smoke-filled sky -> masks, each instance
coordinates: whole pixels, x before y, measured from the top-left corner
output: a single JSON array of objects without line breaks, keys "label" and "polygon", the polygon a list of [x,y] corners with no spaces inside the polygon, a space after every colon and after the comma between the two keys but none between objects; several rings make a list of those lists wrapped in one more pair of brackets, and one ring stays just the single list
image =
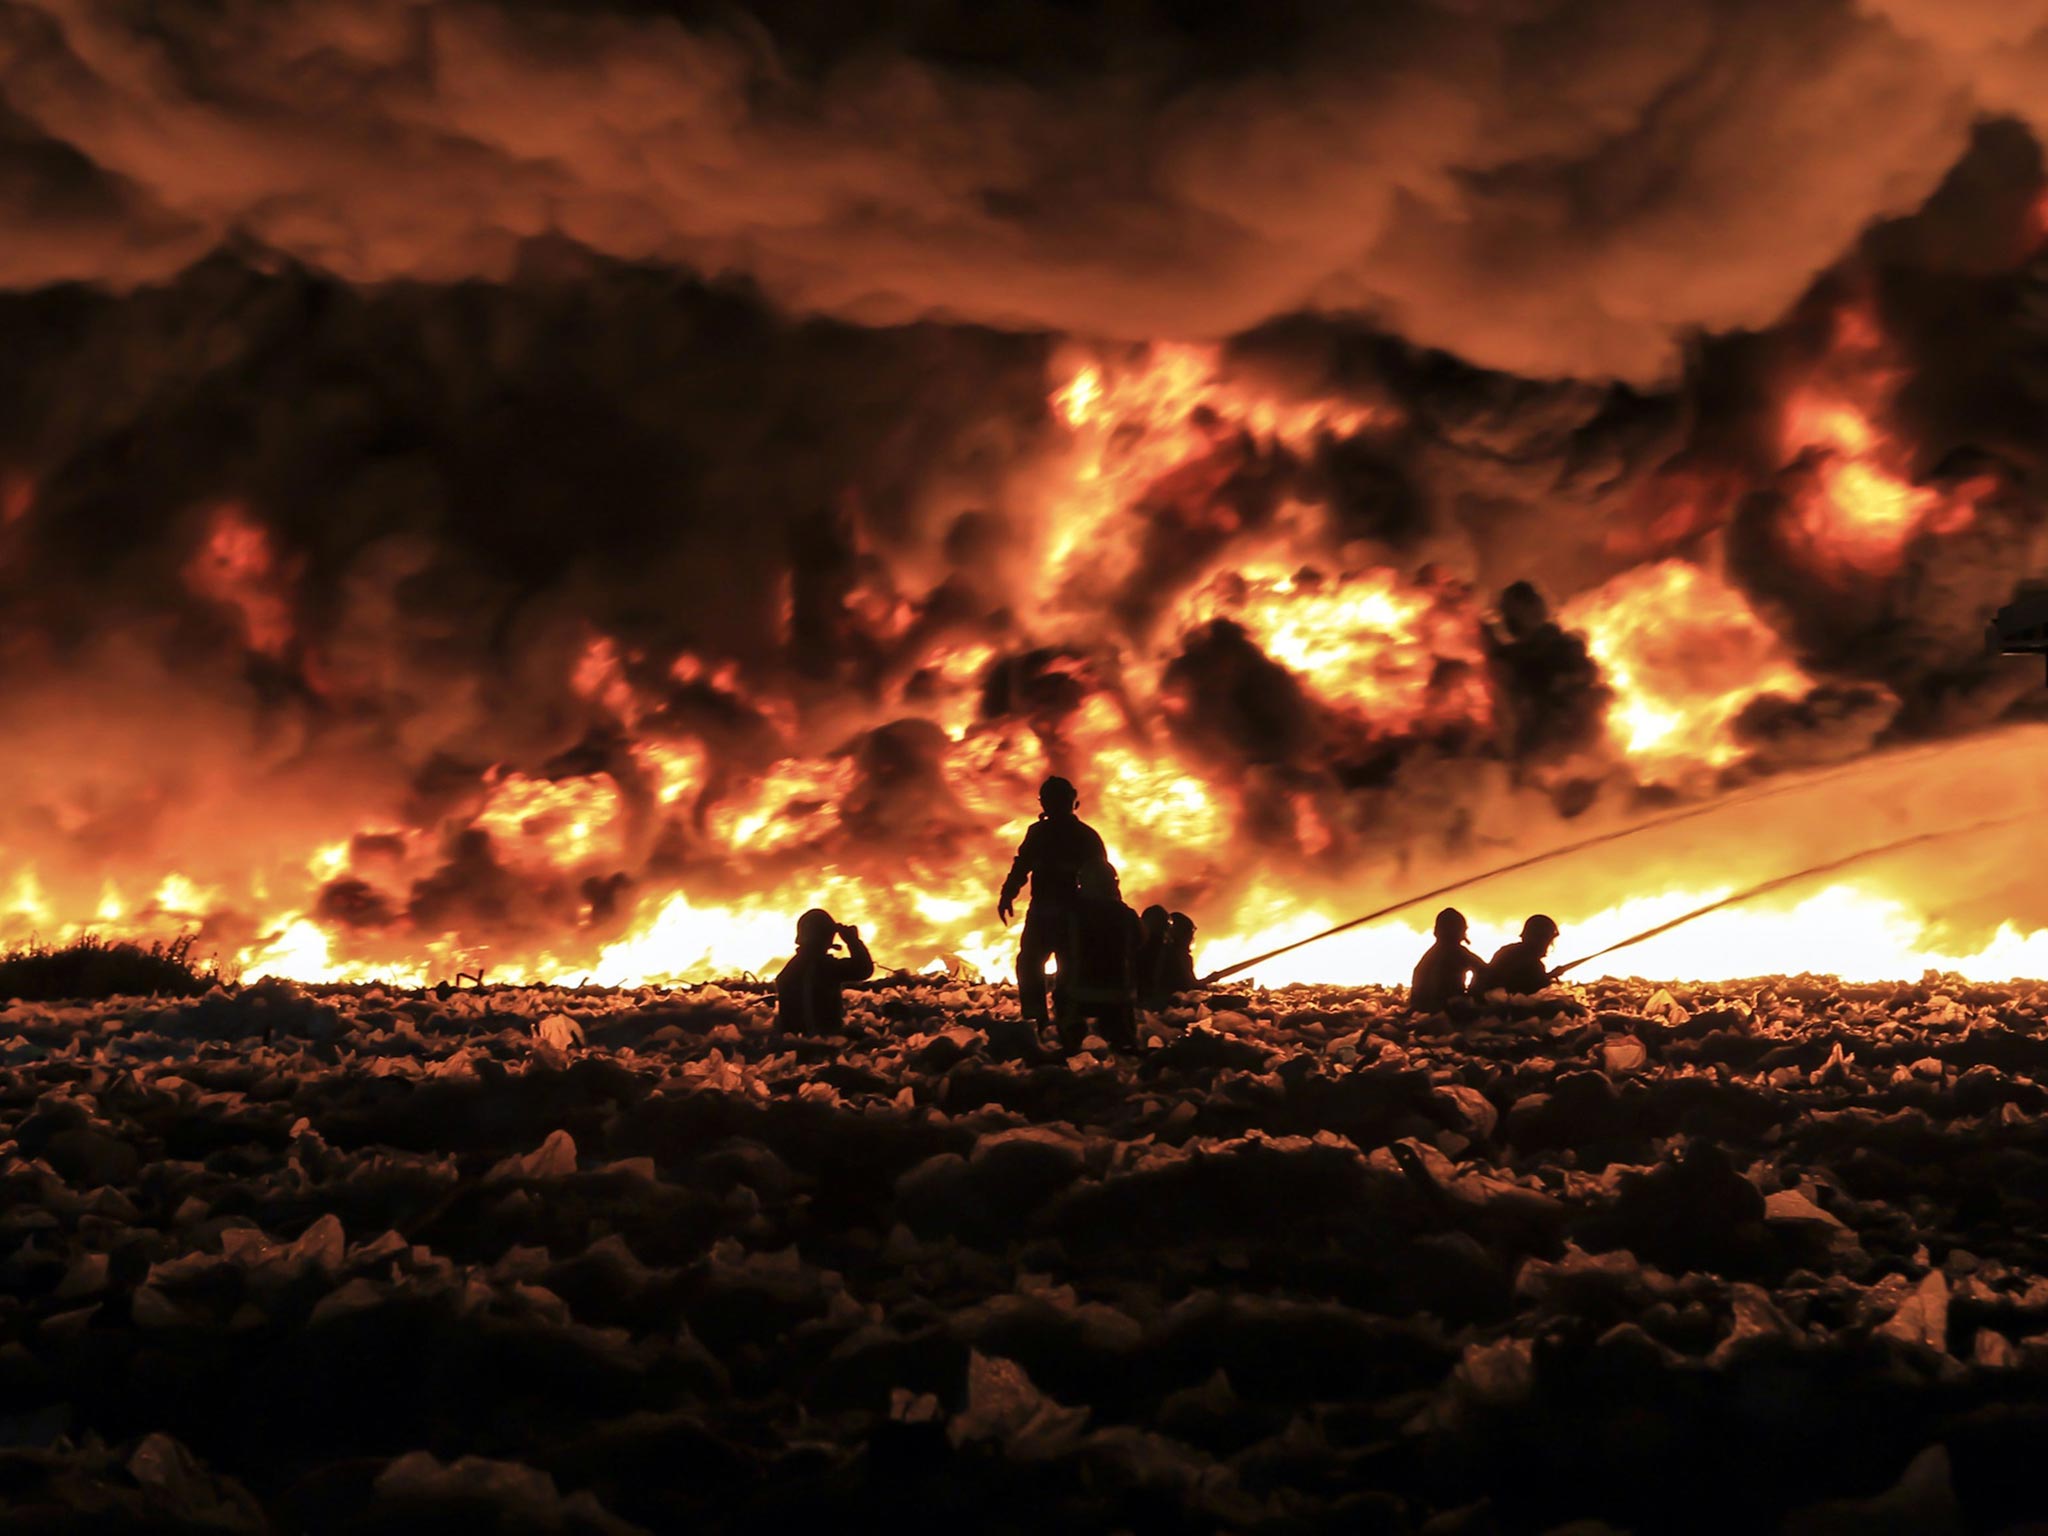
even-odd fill
[{"label": "smoke-filled sky", "polygon": [[1097,335],[1221,337],[1294,310],[1364,312],[1418,343],[1523,374],[1667,379],[1687,333],[1769,325],[1869,224],[1919,207],[1988,115],[2024,115],[2048,99],[2048,7],[2037,3],[1795,0],[1467,4],[726,6],[337,3],[13,3],[0,10],[0,189],[8,231],[0,277],[17,288],[78,279],[123,288],[164,280],[221,245],[276,254],[352,283],[506,281],[527,241],[554,236],[618,260],[752,279],[777,307],[874,323],[926,318]]},{"label": "smoke-filled sky", "polygon": [[[37,871],[52,923],[86,916],[105,885],[176,871],[219,894],[204,911],[309,911],[393,955],[433,938],[591,954],[679,889],[731,893],[862,844],[911,849],[953,880],[995,837],[987,808],[961,799],[938,706],[947,655],[976,644],[976,726],[1025,773],[1084,755],[1063,721],[1090,690],[1115,698],[1140,758],[1162,743],[1230,790],[1227,838],[1163,877],[1190,900],[1293,861],[1348,880],[1385,855],[1513,843],[1533,793],[1549,817],[1675,785],[1594,742],[1628,679],[1545,630],[1513,653],[1482,652],[1477,625],[1511,582],[1532,580],[1558,608],[1672,560],[1715,571],[1761,619],[1769,664],[1800,680],[1748,706],[1717,769],[1769,773],[2034,711],[2039,679],[1984,656],[1984,618],[2048,561],[2039,529],[2048,393],[2041,116],[2048,94],[2048,4],[1999,0],[1505,0],[1501,3],[790,5],[0,0],[0,758],[13,788],[0,842]],[[1046,541],[1072,455],[1054,395],[1083,360],[1137,359],[1148,342],[1211,346],[1233,388],[1326,412],[1314,432],[1260,436],[1224,413],[1203,452],[1139,487],[1117,536],[1129,559],[1048,586]],[[1395,571],[1471,642],[1437,645],[1429,710],[1397,725],[1320,696],[1275,637],[1194,598],[1219,571],[1285,543],[1292,560]],[[606,855],[543,868],[471,825],[506,773],[546,784],[605,774],[617,803]],[[715,808],[789,761],[831,759],[850,812],[779,862],[734,862]],[[1840,551],[1809,509],[1832,498],[1905,528],[1884,560]],[[686,796],[663,798],[634,742],[654,737],[703,754]],[[276,871],[354,837],[313,897],[286,900]],[[1450,704],[1483,673],[1492,703],[1459,720]],[[592,635],[613,645],[618,677],[591,681]]]}]

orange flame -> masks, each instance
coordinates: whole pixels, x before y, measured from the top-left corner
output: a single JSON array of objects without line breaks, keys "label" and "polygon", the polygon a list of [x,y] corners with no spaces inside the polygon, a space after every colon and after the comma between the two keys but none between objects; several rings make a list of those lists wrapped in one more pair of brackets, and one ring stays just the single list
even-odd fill
[{"label": "orange flame", "polygon": [[[919,637],[927,601],[908,573],[865,551],[846,595],[847,620],[897,660],[865,696],[818,699],[710,654],[648,655],[596,632],[562,663],[574,705],[624,738],[603,770],[549,777],[534,763],[459,767],[447,793],[280,794],[277,831],[241,850],[216,846],[222,818],[179,821],[142,852],[98,829],[122,819],[96,803],[55,807],[37,843],[0,873],[0,940],[63,939],[85,928],[141,936],[194,923],[250,974],[416,981],[486,966],[495,978],[659,983],[765,970],[786,952],[795,913],[817,904],[867,928],[884,958],[924,968],[949,955],[1000,975],[1014,946],[993,913],[995,886],[1046,771],[1073,775],[1134,899],[1191,907],[1204,925],[1204,959],[1225,962],[1347,916],[1352,891],[1309,879],[1360,841],[1359,818],[1339,791],[1238,778],[1176,742],[1163,680],[1189,629],[1227,618],[1355,737],[1376,744],[1494,719],[1478,606],[1460,582],[1338,544],[1317,507],[1291,506],[1253,537],[1213,488],[1245,454],[1307,453],[1321,437],[1387,426],[1385,410],[1349,402],[1290,399],[1230,378],[1213,349],[1163,347],[1078,360],[1049,400],[1058,441],[1028,490],[1043,512],[1038,603],[1004,635]],[[1640,784],[1674,784],[1741,762],[1735,721],[1756,697],[1811,688],[1765,620],[1716,573],[1670,559],[1629,571],[1564,606],[1560,621],[1582,632],[1611,689],[1609,769]],[[1834,358],[1786,402],[1783,450],[1818,464],[1799,522],[1828,569],[1881,573],[1912,540],[1967,523],[1970,509],[1905,479],[1905,454],[1880,425],[1892,389],[1879,332],[1845,322]],[[250,653],[279,660],[297,648],[296,567],[245,508],[218,507],[182,575],[194,595],[229,615]],[[1943,955],[1895,893],[1844,887],[1812,898],[1844,931],[1842,969],[1904,974],[1932,956],[1967,966],[2048,965],[2048,935],[2006,934],[1976,957]],[[389,921],[465,836],[546,890],[539,915],[497,931],[415,931]],[[1210,538],[1163,614],[1112,626],[1102,598],[1140,562],[1147,501],[1166,486]],[[1302,954],[1260,978],[1399,980],[1425,939],[1415,927],[1393,923]],[[1587,896],[1574,935],[1590,945],[1712,897],[1707,879],[1634,902]],[[1756,937],[1742,913],[1624,964],[1727,975],[1708,935]],[[991,719],[982,706],[991,671],[1030,653],[1048,699]],[[864,732],[914,714],[897,762],[864,766]],[[682,695],[752,731],[739,752],[675,708]],[[1482,940],[1508,917],[1474,911]]]},{"label": "orange flame", "polygon": [[1421,723],[1457,718],[1484,724],[1490,719],[1476,615],[1452,592],[1409,585],[1386,567],[1327,577],[1313,570],[1288,571],[1273,562],[1258,562],[1223,574],[1196,593],[1184,609],[1188,625],[1223,616],[1241,624],[1270,658],[1291,670],[1323,701],[1353,713],[1386,734],[1405,734]]},{"label": "orange flame", "polygon": [[549,867],[571,868],[604,858],[616,859],[623,850],[619,842],[620,796],[616,784],[606,775],[556,781],[536,780],[511,771],[498,779],[473,824],[491,833],[499,850],[515,859],[530,861]]},{"label": "orange flame", "polygon": [[1723,768],[1742,753],[1731,732],[1735,719],[1751,701],[1769,692],[1802,697],[1813,684],[1786,656],[1783,645],[1742,596],[1713,575],[1686,561],[1669,560],[1631,569],[1568,605],[1560,617],[1567,627],[1582,630],[1614,696],[1608,718],[1614,737],[1647,778],[1663,779],[1700,768]]},{"label": "orange flame", "polygon": [[1909,448],[1879,425],[1903,376],[1874,317],[1859,305],[1847,305],[1836,316],[1835,345],[1814,375],[1789,395],[1782,418],[1781,445],[1786,462],[1805,461],[1813,466],[1810,481],[1795,492],[1797,532],[1824,572],[1880,578],[1897,570],[1907,546],[1923,533],[1948,534],[1968,526],[1975,517],[1974,503],[1966,492],[1949,499],[1908,479]]}]

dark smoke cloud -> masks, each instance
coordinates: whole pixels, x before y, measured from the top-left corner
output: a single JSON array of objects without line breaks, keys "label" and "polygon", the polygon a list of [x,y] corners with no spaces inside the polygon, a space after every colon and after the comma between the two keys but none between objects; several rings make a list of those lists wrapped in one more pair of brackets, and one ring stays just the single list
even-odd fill
[{"label": "dark smoke cloud", "polygon": [[[594,631],[638,655],[650,735],[701,740],[712,765],[705,798],[790,750],[827,750],[858,723],[894,658],[783,626],[780,598],[823,513],[907,569],[944,570],[960,506],[988,502],[1044,429],[1044,341],[956,328],[865,329],[781,320],[753,298],[610,265],[490,287],[359,290],[293,270],[272,276],[221,259],[122,299],[77,288],[0,299],[0,486],[25,489],[0,557],[0,711],[9,722],[0,757],[12,785],[0,839],[43,869],[160,857],[202,883],[305,858],[307,844],[382,826],[426,829],[413,851],[446,867],[414,887],[406,911],[421,930],[511,935],[557,930],[590,896],[508,868],[479,833],[435,849],[433,828],[474,815],[494,764],[540,778],[610,773],[626,800],[627,860],[653,859],[662,826],[610,708],[569,684]],[[192,576],[224,508],[255,533],[285,634],[274,655],[254,651],[230,574],[211,587]],[[778,678],[792,668],[856,714],[827,705],[797,744],[740,692],[665,671],[682,651]],[[343,887],[330,893],[328,915],[361,928],[383,927],[395,912]],[[904,773],[869,755],[866,782],[897,783]],[[57,893],[74,912],[99,900],[90,888]],[[888,820],[891,791],[870,793],[871,819]],[[989,608],[968,603],[958,621],[988,624]]]},{"label": "dark smoke cloud", "polygon": [[1849,760],[1867,753],[1897,714],[1897,701],[1881,689],[1866,685],[1823,685],[1797,701],[1769,693],[1750,702],[1735,721],[1735,732],[1756,765],[1767,770],[1816,766]]},{"label": "dark smoke cloud", "polygon": [[1679,541],[1656,534],[1658,475],[1681,457],[1699,407],[1691,390],[1642,390],[1610,381],[1524,379],[1352,322],[1297,314],[1234,338],[1228,356],[1245,376],[1312,399],[1332,396],[1391,413],[1394,423],[1323,445],[1309,472],[1290,488],[1332,505],[1342,537],[1359,537],[1413,559],[1446,561],[1482,588],[1498,590],[1527,577],[1562,595],[1596,584],[1639,560],[1670,552]]},{"label": "dark smoke cloud", "polygon": [[504,279],[534,239],[564,240],[616,258],[752,276],[779,305],[873,322],[933,317],[1096,335],[1221,337],[1291,310],[1369,312],[1417,341],[1524,374],[1663,376],[1684,333],[1768,324],[1871,220],[1915,208],[1957,157],[1978,112],[2034,109],[2010,42],[2033,34],[1989,13],[1967,26],[1935,6],[1816,0],[1554,0],[1481,8],[1424,0],[1365,7],[1298,1],[1256,12],[1139,3],[1104,16],[1047,5],[861,7],[859,21],[781,5],[747,16],[697,7],[241,0],[226,3],[11,0],[0,11],[0,219],[17,235],[0,248],[0,283],[156,282],[225,242],[278,253],[353,281]]},{"label": "dark smoke cloud", "polygon": [[[2040,513],[2048,376],[2031,69],[2041,30],[2009,9],[1820,1],[1278,7],[1250,9],[909,6],[852,20],[832,9],[361,3],[0,4],[0,288],[0,369],[0,766],[11,778],[0,844],[51,865],[203,847],[223,875],[304,858],[308,839],[355,842],[315,915],[403,955],[406,932],[514,942],[618,931],[643,893],[737,894],[832,853],[803,842],[738,868],[706,826],[728,790],[793,751],[843,768],[833,837],[939,863],[987,856],[991,818],[948,788],[938,727],[918,718],[936,648],[988,643],[979,712],[1005,756],[1084,773],[1075,717],[1099,693],[1133,716],[1118,661],[1140,639],[1165,660],[1162,733],[1235,778],[1243,842],[1340,879],[1362,860],[1477,854],[1523,835],[1488,818],[1530,776],[1569,817],[1637,791],[1600,745],[1607,685],[1580,638],[1540,620],[1491,656],[1492,722],[1435,718],[1404,736],[1316,695],[1227,619],[1173,634],[1187,590],[1272,538],[1295,501],[1330,514],[1287,553],[1322,575],[1379,565],[1492,594],[1528,579],[1556,606],[1647,559],[1724,564],[1821,685],[1808,698],[1759,701],[1737,726],[1757,772],[1824,762],[2036,707],[2038,676],[1983,656],[1982,623],[2021,576],[2048,570]],[[1227,337],[1227,369],[1268,389],[1370,406],[1373,425],[1284,448],[1211,421],[1208,446],[1128,508],[1135,560],[1079,634],[1040,613],[1031,467],[1055,435],[1045,402],[1063,338]],[[1894,573],[1825,583],[1787,530],[1810,463],[1786,463],[1776,429],[1787,380],[1816,365],[1848,300],[1867,304],[1897,351],[1898,390],[1883,414],[1928,488],[1984,483],[1971,526],[1914,541]],[[559,876],[470,825],[497,770],[545,780],[607,775],[621,799],[616,868]],[[663,805],[613,707],[570,686],[593,629],[615,638],[649,737],[703,743],[703,790]],[[678,652],[738,662],[741,681],[668,670]],[[1455,700],[1475,663],[1439,657],[1433,694]],[[222,526],[257,540],[208,553]]]},{"label": "dark smoke cloud", "polygon": [[1266,657],[1239,625],[1218,619],[1187,636],[1178,655],[1169,665],[1163,682],[1176,735],[1205,755],[1235,760],[1241,766],[1293,763],[1311,758],[1322,744],[1322,725],[1315,707],[1293,675]]},{"label": "dark smoke cloud", "polygon": [[[2008,493],[1978,500],[1972,525],[1956,533],[1923,535],[1907,548],[1899,571],[1878,576],[1854,570],[1814,570],[1814,558],[1796,534],[1796,500],[1813,493],[1809,466],[1790,469],[1779,485],[1758,492],[1744,504],[1729,532],[1730,566],[1763,602],[1767,612],[1810,667],[1830,675],[1880,682],[1904,701],[1906,724],[1947,728],[1988,720],[2014,700],[2013,673],[1984,649],[1985,619],[2011,595],[2015,573],[2048,569],[2048,547],[2036,503]],[[1965,694],[1977,698],[1975,706],[1961,704]]]}]

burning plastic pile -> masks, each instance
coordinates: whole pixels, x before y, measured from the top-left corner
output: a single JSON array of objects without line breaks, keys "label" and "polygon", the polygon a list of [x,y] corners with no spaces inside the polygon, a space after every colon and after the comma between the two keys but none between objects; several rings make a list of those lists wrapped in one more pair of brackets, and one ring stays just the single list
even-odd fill
[{"label": "burning plastic pile", "polygon": [[1612,982],[1456,1033],[1413,1028],[1379,990],[1260,991],[1150,1018],[1139,1054],[1032,1067],[1000,1058],[1011,1002],[985,986],[904,980],[851,994],[847,1042],[781,1038],[759,990],[402,992],[265,985],[179,1002],[11,1006],[0,1051],[0,1476],[14,1529],[780,1531],[846,1516],[917,1529],[1479,1533],[1544,1530],[1998,1531],[2036,1510],[2024,1449],[2040,1442],[2048,1352],[2047,993],[1929,980],[1916,987],[1843,988],[1808,978],[1669,990]]}]

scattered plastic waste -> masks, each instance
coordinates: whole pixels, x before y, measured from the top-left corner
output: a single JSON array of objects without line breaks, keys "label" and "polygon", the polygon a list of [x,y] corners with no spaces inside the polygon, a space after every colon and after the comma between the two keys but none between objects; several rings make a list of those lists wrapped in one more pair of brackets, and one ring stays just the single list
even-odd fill
[{"label": "scattered plastic waste", "polygon": [[[1679,1489],[1699,1529],[1957,1529],[1955,1510],[2000,1509],[2001,1413],[2048,1364],[2048,1252],[2025,1200],[2048,1174],[2048,995],[1937,979],[1897,988],[1783,977],[1737,989],[1593,983],[1563,1006],[1417,1027],[1395,993],[1298,987],[1149,1016],[1139,1051],[1095,1039],[1067,1058],[1018,1031],[1014,996],[957,968],[849,993],[844,1040],[794,1040],[776,1030],[765,988],[401,991],[271,985],[193,998],[10,1007],[0,1039],[0,1434],[14,1499],[123,1527],[224,1530],[506,1528],[617,1533],[717,1526],[737,1509],[887,1504],[909,1526],[941,1488],[1009,1501],[1020,1526],[1092,1529],[1109,1499],[1172,1528],[1457,1528],[1483,1502],[1492,1528],[1652,1529]],[[1800,1403],[1802,1456],[1776,1455],[1773,1402]],[[1770,1480],[1726,1475],[1740,1454],[1774,1458]],[[1392,1446],[1431,1477],[1396,1475]]]}]

